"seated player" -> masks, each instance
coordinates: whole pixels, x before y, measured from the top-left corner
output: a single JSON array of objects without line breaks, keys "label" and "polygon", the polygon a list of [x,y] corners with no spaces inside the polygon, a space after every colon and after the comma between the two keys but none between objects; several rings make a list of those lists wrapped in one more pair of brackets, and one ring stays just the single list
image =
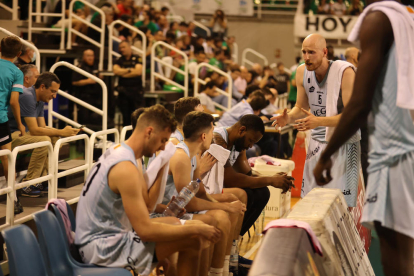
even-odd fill
[{"label": "seated player", "polygon": [[[177,150],[170,160],[169,174],[167,180],[166,191],[164,197],[163,204],[167,204],[173,196],[180,192],[192,180],[201,179],[199,167],[198,169],[196,155],[208,149],[210,146],[213,136],[213,124],[214,118],[209,114],[202,112],[194,111],[187,114],[183,123],[184,141],[177,144]],[[193,219],[205,221],[206,217],[211,221],[211,216],[217,223],[217,227],[222,231],[222,239],[215,245],[211,262],[210,275],[225,276],[229,275],[229,264],[230,254],[233,242],[233,236],[239,215],[243,214],[245,210],[245,205],[238,200],[231,202],[219,202],[207,194],[201,182],[198,194],[186,205],[186,210],[191,213]]]},{"label": "seated player", "polygon": [[175,130],[176,124],[169,112],[163,106],[157,105],[145,110],[141,115],[131,136],[125,143],[117,144],[109,149],[102,155],[89,174],[79,200],[76,219],[77,223],[75,242],[79,249],[84,262],[101,266],[128,268],[137,274],[146,275],[150,273],[152,263],[158,259],[161,263],[175,252],[179,252],[178,271],[174,271],[172,275],[199,275],[199,253],[210,244],[206,241],[215,242],[220,239],[220,232],[214,227],[201,223],[192,223],[182,226],[177,218],[175,225],[163,223],[164,218],[150,219],[145,199],[148,195],[145,181],[142,174],[137,168],[136,160],[146,156],[150,156],[158,150],[162,150],[171,133]]}]

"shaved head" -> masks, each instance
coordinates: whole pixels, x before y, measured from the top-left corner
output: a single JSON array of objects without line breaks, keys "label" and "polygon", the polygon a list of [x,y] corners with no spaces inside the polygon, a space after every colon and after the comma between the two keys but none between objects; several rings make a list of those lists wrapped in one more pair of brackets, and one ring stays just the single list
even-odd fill
[{"label": "shaved head", "polygon": [[351,63],[355,66],[357,67],[358,65],[359,59],[359,55],[360,53],[358,48],[354,47],[350,47],[346,49],[345,53],[345,57],[347,61]]},{"label": "shaved head", "polygon": [[254,64],[253,64],[252,68],[257,74],[261,75],[262,71],[262,66],[260,64],[256,63]]},{"label": "shaved head", "polygon": [[324,60],[327,60],[327,54],[328,52],[326,46],[326,40],[321,35],[317,34],[311,34],[304,39],[302,46],[302,55],[305,62],[306,67],[308,71],[314,71],[318,69],[321,65]]}]

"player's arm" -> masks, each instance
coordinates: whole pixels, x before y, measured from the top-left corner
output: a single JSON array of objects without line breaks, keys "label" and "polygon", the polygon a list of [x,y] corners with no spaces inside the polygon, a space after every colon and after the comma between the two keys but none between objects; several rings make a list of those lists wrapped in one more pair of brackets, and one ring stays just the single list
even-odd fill
[{"label": "player's arm", "polygon": [[337,151],[363,124],[366,120],[371,110],[375,89],[388,52],[394,40],[391,24],[387,16],[380,11],[375,11],[368,14],[365,18],[360,30],[360,35],[361,55],[352,94],[349,101],[349,106],[344,109],[341,118],[331,139],[325,150],[321,156],[321,160],[329,160],[333,153]]},{"label": "player's arm", "polygon": [[241,151],[236,161],[233,165],[233,167],[237,172],[248,175],[252,175],[252,171],[247,158],[246,154],[246,150],[242,150],[244,151]]},{"label": "player's arm", "polygon": [[200,179],[201,181],[200,185],[199,190],[196,195],[199,198],[207,200],[213,202],[218,202],[210,194],[209,195],[205,189],[205,187],[201,177],[201,159],[199,153],[196,157],[197,161],[197,166],[195,171],[194,172],[193,179]]},{"label": "player's arm", "polygon": [[142,195],[143,185],[147,186],[142,175],[134,164],[128,161],[124,161],[119,163],[112,168],[108,175],[108,180],[109,186],[113,192],[121,195],[124,208],[127,216],[132,225],[133,228],[140,238],[144,241],[160,242],[171,241],[188,238],[188,236],[200,234],[201,228],[194,225],[189,226],[173,225],[154,222],[150,220],[148,210]]}]

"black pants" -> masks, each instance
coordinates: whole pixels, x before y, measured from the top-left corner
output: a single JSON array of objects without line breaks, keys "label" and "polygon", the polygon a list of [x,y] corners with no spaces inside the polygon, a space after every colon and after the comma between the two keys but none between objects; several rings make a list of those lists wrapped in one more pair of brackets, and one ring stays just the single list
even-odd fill
[{"label": "black pants", "polygon": [[251,228],[257,219],[260,215],[263,209],[264,209],[270,198],[270,190],[266,187],[255,189],[243,189],[247,194],[247,209],[245,213],[243,222],[240,234],[242,236]]},{"label": "black pants", "polygon": [[118,95],[118,106],[121,111],[123,118],[123,126],[127,126],[131,125],[131,116],[132,112],[141,107],[144,107],[144,94],[142,90],[139,90],[135,87],[117,87]]}]

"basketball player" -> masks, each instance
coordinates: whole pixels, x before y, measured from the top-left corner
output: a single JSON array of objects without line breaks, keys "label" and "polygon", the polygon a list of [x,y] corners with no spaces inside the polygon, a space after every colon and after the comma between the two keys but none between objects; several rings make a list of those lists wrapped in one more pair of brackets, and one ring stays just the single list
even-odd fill
[{"label": "basketball player", "polygon": [[[397,40],[395,34],[406,26],[412,33],[414,26],[410,18],[414,19],[414,9],[409,6],[404,6],[396,1],[381,1],[372,5],[373,0],[368,0],[368,6],[355,26],[361,26],[352,31],[349,39],[360,44],[361,48],[361,55],[352,96],[332,137],[321,157],[314,171],[315,178],[319,185],[325,185],[332,180],[337,180],[330,173],[332,166],[331,156],[354,134],[364,121],[368,120],[370,148],[366,200],[362,216],[363,225],[376,228],[380,241],[382,262],[385,275],[406,275],[413,276],[414,202],[414,128],[410,110],[397,106],[397,96],[401,88],[408,90],[412,95],[414,87],[407,82],[399,83],[399,78],[401,59],[412,61],[414,57],[408,52],[412,49],[412,34],[405,32],[404,36],[411,36],[411,39]],[[393,16],[392,20],[399,23],[398,29],[394,27],[387,14],[398,10],[397,16]],[[408,51],[397,52],[402,47]]]},{"label": "basketball player", "polygon": [[[305,64],[299,66],[296,73],[297,93],[297,101],[295,106],[288,114],[286,108],[281,116],[272,118],[275,120],[274,125],[281,127],[291,123],[296,123],[294,127],[300,131],[311,130],[311,137],[304,167],[301,197],[303,197],[314,188],[318,186],[313,176],[313,170],[319,158],[322,151],[326,146],[327,142],[327,132],[329,127],[334,127],[338,124],[343,106],[346,106],[351,96],[355,74],[353,65],[347,62],[341,61],[331,61],[327,59],[328,52],[325,39],[320,34],[311,34],[303,40],[302,49],[302,54]],[[339,150],[336,154],[334,160],[334,169],[332,172],[336,177],[337,181],[325,187],[332,188],[337,188],[342,191],[349,207],[355,207],[357,196],[359,178],[354,176],[358,176],[360,155],[359,150],[359,145],[360,135],[358,133],[343,146]],[[331,68],[336,68],[341,65],[343,69],[342,79],[336,79],[341,84],[337,86],[337,91],[328,91],[327,79],[329,74],[338,74],[338,72],[332,72]],[[335,106],[328,106],[327,93],[332,93],[332,98],[335,95],[338,100]],[[329,107],[332,112],[333,116],[326,116]],[[356,164],[352,167],[347,167],[347,164]]]},{"label": "basketball player", "polygon": [[113,146],[102,155],[89,174],[79,200],[76,219],[77,225],[75,241],[85,263],[111,267],[123,267],[141,275],[148,275],[151,271],[151,264],[157,260],[163,261],[175,252],[179,252],[178,269],[171,275],[198,275],[200,251],[210,245],[207,241],[216,242],[220,239],[220,233],[218,229],[200,222],[188,222],[182,226],[177,218],[176,225],[163,223],[163,218],[150,219],[147,206],[144,198],[148,197],[147,186],[142,174],[138,169],[136,161],[144,156],[152,156],[154,152],[164,149],[165,144],[176,127],[175,121],[167,110],[159,104],[147,109],[142,113],[132,134],[126,142]]}]

